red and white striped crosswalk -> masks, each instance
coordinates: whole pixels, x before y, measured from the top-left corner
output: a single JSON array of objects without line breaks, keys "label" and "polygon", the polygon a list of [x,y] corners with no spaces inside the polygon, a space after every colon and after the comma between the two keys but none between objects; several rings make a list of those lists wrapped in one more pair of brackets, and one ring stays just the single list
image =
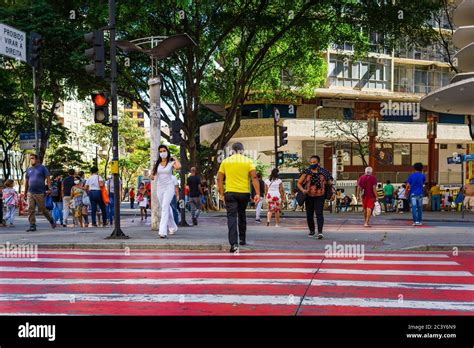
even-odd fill
[{"label": "red and white striped crosswalk", "polygon": [[288,251],[242,251],[238,255],[220,252],[137,250],[40,250],[36,259],[0,258],[0,315],[474,315],[474,280],[472,263],[474,253],[466,252],[456,255],[440,252],[365,252],[362,258],[329,258],[322,252]]}]

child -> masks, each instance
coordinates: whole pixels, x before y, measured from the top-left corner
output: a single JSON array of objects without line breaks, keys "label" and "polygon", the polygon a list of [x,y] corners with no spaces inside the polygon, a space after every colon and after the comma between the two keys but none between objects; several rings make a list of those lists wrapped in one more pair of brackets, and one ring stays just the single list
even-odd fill
[{"label": "child", "polygon": [[81,228],[83,228],[84,227],[83,222],[83,196],[85,192],[83,188],[82,187],[81,181],[79,177],[75,177],[75,181],[74,179],[75,186],[72,187],[71,191],[71,195],[73,202],[74,220],[78,222]]},{"label": "child", "polygon": [[14,184],[13,180],[10,179],[5,182],[5,187],[3,190],[2,198],[7,209],[6,221],[10,227],[14,227],[14,221],[16,209],[18,205],[19,201],[19,197],[17,191],[13,188]]},{"label": "child", "polygon": [[147,218],[148,194],[149,193],[145,190],[140,190],[137,201],[138,201],[140,209],[141,220],[143,223],[144,218],[142,217],[145,216],[145,222]]}]

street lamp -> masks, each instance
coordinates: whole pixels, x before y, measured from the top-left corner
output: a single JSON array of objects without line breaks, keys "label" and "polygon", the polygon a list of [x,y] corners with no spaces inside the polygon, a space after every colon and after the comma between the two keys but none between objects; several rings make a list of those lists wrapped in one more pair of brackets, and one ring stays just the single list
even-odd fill
[{"label": "street lamp", "polygon": [[312,154],[316,155],[316,118],[319,118],[319,110],[323,108],[324,107],[320,105],[315,108],[313,112],[314,125],[313,129],[314,145],[314,153]]},{"label": "street lamp", "polygon": [[431,188],[434,183],[435,159],[435,140],[437,137],[437,119],[434,115],[430,115],[427,119],[427,136],[429,144],[428,153],[428,187]]},{"label": "street lamp", "polygon": [[[158,36],[143,38],[131,41],[122,40],[117,42],[117,46],[125,52],[138,52],[146,54],[151,58],[151,75],[148,81],[150,101],[150,154],[152,166],[158,157],[158,150],[161,140],[161,129],[160,104],[161,82],[157,64],[159,60],[164,59],[172,55],[176,50],[192,45],[197,46],[195,42],[186,34],[180,34],[168,37]],[[156,180],[151,181],[151,213],[152,221],[151,226],[152,230],[159,230],[159,204],[156,192]],[[142,45],[150,45],[150,49],[144,49],[140,47]]]},{"label": "street lamp", "polygon": [[378,134],[378,113],[374,110],[370,110],[367,116],[367,131],[369,139],[369,165],[375,173],[375,163],[376,165],[375,156],[375,152],[376,138]]}]

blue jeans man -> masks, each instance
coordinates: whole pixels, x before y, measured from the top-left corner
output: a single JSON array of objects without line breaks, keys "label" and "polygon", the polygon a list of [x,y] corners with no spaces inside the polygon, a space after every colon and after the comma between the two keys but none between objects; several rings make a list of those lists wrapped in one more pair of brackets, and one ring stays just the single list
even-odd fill
[{"label": "blue jeans man", "polygon": [[432,211],[440,211],[441,209],[441,195],[433,195],[432,198]]},{"label": "blue jeans man", "polygon": [[423,195],[416,195],[412,194],[410,195],[410,199],[412,206],[412,210],[413,220],[414,224],[421,225],[422,218],[423,204]]}]

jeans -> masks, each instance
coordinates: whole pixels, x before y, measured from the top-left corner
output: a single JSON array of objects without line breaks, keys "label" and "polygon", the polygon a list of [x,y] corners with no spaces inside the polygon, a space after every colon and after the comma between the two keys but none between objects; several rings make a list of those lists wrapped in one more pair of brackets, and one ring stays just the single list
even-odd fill
[{"label": "jeans", "polygon": [[403,205],[403,210],[404,212],[408,212],[409,210],[409,203],[408,199],[402,199]]},{"label": "jeans", "polygon": [[441,209],[441,195],[433,195],[431,201],[431,205],[432,211],[440,211]]},{"label": "jeans", "polygon": [[229,242],[231,246],[238,244],[237,232],[238,230],[239,240],[245,242],[246,240],[246,208],[249,201],[250,195],[249,193],[242,193],[226,192],[224,196],[227,213],[228,234]]},{"label": "jeans", "polygon": [[29,193],[27,194],[28,200],[28,215],[30,226],[36,226],[36,217],[35,215],[36,205],[38,205],[39,210],[46,218],[50,223],[54,223],[50,212],[45,206],[45,194],[35,194]]},{"label": "jeans", "polygon": [[175,223],[178,225],[179,223],[179,212],[177,206],[177,199],[175,194],[171,202],[171,207],[173,211],[173,215]]},{"label": "jeans", "polygon": [[93,225],[97,225],[97,206],[99,205],[100,211],[101,209],[103,224],[105,225],[107,222],[107,215],[106,206],[102,198],[102,194],[100,190],[92,190],[89,192],[90,202],[91,200],[92,217],[91,215]]},{"label": "jeans", "polygon": [[411,194],[410,197],[411,202],[412,206],[413,222],[420,222],[420,224],[422,220],[423,202],[423,195],[417,195]]},{"label": "jeans", "polygon": [[133,209],[134,209],[134,202],[135,202],[134,198],[130,198],[130,208]]},{"label": "jeans", "polygon": [[114,194],[113,192],[109,192],[109,200],[110,202],[108,206],[107,207],[107,214],[109,221],[109,222],[111,225],[114,219]]},{"label": "jeans", "polygon": [[317,197],[313,197],[307,196],[305,202],[306,208],[307,222],[310,232],[315,232],[315,228],[314,215],[316,212],[317,223],[318,229],[318,233],[322,233],[323,230],[324,220],[323,212],[325,200],[324,196]]},{"label": "jeans", "polygon": [[7,212],[5,218],[7,224],[13,225],[14,223],[16,208],[14,205],[10,205],[12,206],[7,206]]},{"label": "jeans", "polygon": [[59,202],[53,202],[54,208],[52,212],[54,222],[56,223],[59,221],[62,226],[63,222],[63,202],[61,201]]},{"label": "jeans", "polygon": [[200,197],[191,197],[190,196],[189,201],[191,208],[191,215],[193,219],[197,219],[198,218],[200,214],[200,210],[201,202]]}]

